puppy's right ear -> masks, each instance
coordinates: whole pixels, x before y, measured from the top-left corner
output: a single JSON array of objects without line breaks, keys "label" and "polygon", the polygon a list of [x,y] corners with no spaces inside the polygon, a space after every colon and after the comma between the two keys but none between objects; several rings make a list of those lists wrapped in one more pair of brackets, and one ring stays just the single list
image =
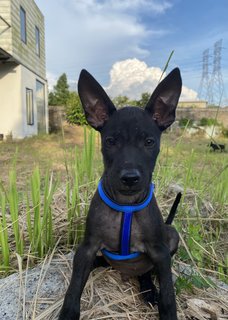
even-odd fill
[{"label": "puppy's right ear", "polygon": [[78,84],[78,91],[79,95],[85,114],[87,120],[90,125],[95,129],[99,131],[104,125],[109,118],[116,110],[114,105],[104,90],[101,86],[93,77],[90,73],[83,69],[80,74]]}]

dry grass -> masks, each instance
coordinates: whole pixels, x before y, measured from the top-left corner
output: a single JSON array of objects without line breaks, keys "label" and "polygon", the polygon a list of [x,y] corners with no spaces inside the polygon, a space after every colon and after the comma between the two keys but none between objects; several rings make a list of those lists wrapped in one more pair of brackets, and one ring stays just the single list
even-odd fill
[{"label": "dry grass", "polygon": [[21,188],[25,187],[28,178],[31,174],[35,166],[39,166],[44,171],[48,168],[52,169],[54,173],[58,173],[65,174],[65,166],[64,162],[65,156],[65,151],[69,151],[76,145],[80,147],[83,145],[83,127],[71,126],[65,123],[63,129],[64,135],[61,133],[28,138],[21,140],[17,140],[10,142],[0,142],[0,166],[1,170],[0,175],[0,179],[7,184],[8,178],[8,173],[12,165],[13,159],[16,158],[16,163],[18,179],[18,184]]},{"label": "dry grass", "polygon": [[[146,306],[139,295],[138,286],[136,279],[123,280],[118,272],[110,269],[99,268],[92,272],[84,290],[81,301],[81,319],[84,320],[118,319],[135,320],[143,319],[148,320],[158,319],[157,307]],[[19,277],[20,289],[19,287],[20,312],[19,319],[56,320],[63,301],[63,295],[70,281],[71,272],[72,254],[68,255],[59,254],[53,257],[53,253],[51,256],[45,259],[38,269],[23,272],[20,272]],[[211,289],[203,290],[194,288],[194,292],[183,291],[177,297],[178,319],[203,319],[220,320],[228,318],[228,298],[226,290]],[[28,291],[31,277],[36,278],[35,293],[32,298],[26,294],[26,287]],[[53,281],[58,282],[54,289],[45,290],[45,285],[50,279],[55,274]],[[177,271],[173,270],[174,274],[178,276]]]},{"label": "dry grass", "polygon": [[[163,153],[169,155],[174,166],[170,167],[164,156],[158,164],[162,170],[166,168],[176,170],[177,179],[185,173],[184,160],[188,157],[190,148],[196,147],[199,159],[190,180],[185,183],[192,190],[185,190],[184,199],[175,222],[181,236],[181,246],[188,254],[188,263],[182,258],[180,249],[173,267],[173,273],[176,277],[183,276],[182,272],[190,264],[199,275],[207,281],[207,275],[223,279],[226,271],[221,273],[217,266],[225,261],[227,238],[227,230],[224,226],[227,222],[228,203],[212,203],[210,197],[206,196],[211,177],[208,173],[215,175],[226,161],[228,154],[209,154],[205,162],[202,161],[206,148],[206,141],[194,139],[185,141],[179,151],[179,158],[176,159],[176,140],[165,136]],[[54,228],[58,246],[58,250],[62,249],[63,254],[57,254],[57,249],[41,263],[37,275],[36,291],[30,296],[26,294],[30,279],[35,271],[28,269],[38,263],[38,259],[31,256],[23,260],[18,255],[13,261],[13,267],[20,270],[18,296],[20,303],[20,310],[18,314],[18,319],[56,319],[62,303],[63,296],[69,283],[71,272],[71,259],[64,255],[69,248],[62,247],[66,237],[67,224],[66,213],[66,195],[65,184],[62,183],[53,198],[52,206],[54,218]],[[122,281],[120,274],[110,269],[99,268],[92,273],[84,291],[82,299],[82,319],[86,320],[111,319],[146,319],[158,319],[157,308],[146,306],[139,297],[137,280],[133,279]],[[17,165],[19,189],[23,190],[27,184],[27,180],[37,163],[44,172],[47,167],[51,166],[52,170],[61,174],[64,182],[66,175],[64,161],[66,154],[75,144],[82,145],[83,141],[83,134],[81,128],[66,126],[65,131],[65,139],[63,140],[61,135],[47,136],[40,138],[33,138],[9,144],[0,143],[1,180],[7,183],[8,177],[8,172],[17,148]],[[177,301],[179,319],[206,319],[217,320],[228,319],[228,295],[226,289],[221,289],[218,282],[216,288],[199,289],[195,286],[181,288]],[[157,179],[157,192],[160,209],[166,216],[175,196],[166,194],[170,171],[164,172],[165,181]],[[82,213],[92,195],[93,189],[89,190],[89,196],[85,200],[83,193],[85,187],[81,186],[80,208]],[[56,282],[55,291],[43,292],[49,273]],[[20,210],[20,223],[24,228],[25,241],[27,236],[24,222],[27,208],[21,203]],[[204,167],[204,175],[200,187],[196,192],[194,185],[196,178]],[[203,265],[193,256],[193,252],[197,247],[207,263]],[[191,222],[193,226],[199,225],[201,238],[197,240],[197,229],[189,233]],[[217,243],[203,240],[211,233],[211,241],[215,239],[214,232],[219,230]],[[194,248],[190,247],[186,240],[191,236],[194,241]],[[84,214],[73,223],[81,223],[86,219]],[[8,231],[12,231],[12,225],[8,225]],[[13,240],[10,247],[14,248]],[[212,263],[209,268],[208,260]],[[26,272],[21,270],[26,267]],[[59,277],[57,281],[54,275]],[[201,212],[205,213],[204,217]]]}]

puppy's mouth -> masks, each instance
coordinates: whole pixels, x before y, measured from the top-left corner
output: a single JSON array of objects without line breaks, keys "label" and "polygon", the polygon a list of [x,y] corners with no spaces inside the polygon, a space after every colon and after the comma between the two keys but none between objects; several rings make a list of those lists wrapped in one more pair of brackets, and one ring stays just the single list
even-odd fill
[{"label": "puppy's mouth", "polygon": [[131,196],[141,193],[143,191],[142,188],[138,187],[137,188],[135,187],[129,187],[125,186],[124,188],[121,188],[118,190],[120,194],[127,196]]}]

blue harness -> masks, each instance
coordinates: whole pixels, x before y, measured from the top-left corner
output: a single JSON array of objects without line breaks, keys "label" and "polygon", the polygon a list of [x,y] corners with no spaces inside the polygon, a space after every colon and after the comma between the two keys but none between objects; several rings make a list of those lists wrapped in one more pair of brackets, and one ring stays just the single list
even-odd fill
[{"label": "blue harness", "polygon": [[111,200],[105,193],[102,186],[102,181],[100,180],[98,187],[98,191],[101,198],[106,205],[118,212],[122,212],[123,214],[122,219],[122,223],[120,241],[120,253],[111,252],[106,249],[101,250],[104,256],[112,260],[119,260],[117,261],[133,259],[137,257],[142,253],[138,252],[130,253],[130,245],[131,231],[132,217],[134,212],[139,211],[145,208],[150,202],[153,196],[154,189],[154,185],[152,182],[150,185],[149,193],[146,199],[142,203],[135,205],[120,205]]}]

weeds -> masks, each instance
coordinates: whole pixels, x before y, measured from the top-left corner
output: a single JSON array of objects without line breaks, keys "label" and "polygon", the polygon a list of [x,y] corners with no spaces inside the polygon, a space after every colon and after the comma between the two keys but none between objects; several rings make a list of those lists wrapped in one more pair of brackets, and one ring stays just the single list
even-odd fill
[{"label": "weeds", "polygon": [[[57,240],[56,228],[53,216],[53,204],[54,196],[59,186],[59,178],[54,176],[53,172],[48,169],[42,177],[39,166],[35,167],[28,182],[27,192],[18,192],[15,160],[9,174],[9,183],[8,187],[4,187],[3,183],[0,183],[0,250],[1,270],[9,269],[10,263],[14,255],[14,250],[19,256],[24,257],[30,252],[34,257],[43,258],[49,250],[53,248]],[[67,151],[64,147],[65,157],[65,167],[67,175],[65,192],[67,224],[67,241],[68,246],[78,243],[82,236],[84,231],[84,221],[82,218],[87,213],[89,201],[89,194],[87,186],[91,187],[95,181],[95,176],[93,166],[95,154],[95,131],[84,128],[84,145],[82,149],[75,147],[67,158]],[[81,203],[81,198],[82,188],[85,195],[83,203]],[[23,215],[27,218],[23,220]]]},{"label": "weeds", "polygon": [[[14,252],[25,258],[29,251],[35,257],[43,257],[56,243],[61,236],[60,245],[66,250],[79,242],[83,235],[85,219],[90,201],[96,187],[100,174],[102,163],[96,152],[99,143],[95,131],[87,128],[83,131],[84,139],[84,146],[71,148],[62,140],[65,172],[61,177],[51,170],[36,166],[31,173],[27,185],[27,191],[18,187],[17,169],[13,164],[7,184],[0,183],[0,257],[2,270],[10,270],[11,263],[15,258]],[[156,185],[156,193],[161,204],[167,199],[167,189],[172,182],[178,184],[184,189],[184,195],[174,224],[183,238],[177,257],[186,264],[193,265],[200,271],[196,278],[180,276],[177,285],[179,291],[192,286],[201,286],[201,273],[214,275],[226,282],[228,263],[224,246],[227,229],[226,213],[228,206],[228,179],[227,154],[211,154],[206,146],[199,146],[200,142],[193,139],[188,145],[183,135],[178,138],[165,136],[153,179]],[[61,211],[56,210],[55,198],[61,189]],[[208,282],[206,277],[202,285]]]}]

